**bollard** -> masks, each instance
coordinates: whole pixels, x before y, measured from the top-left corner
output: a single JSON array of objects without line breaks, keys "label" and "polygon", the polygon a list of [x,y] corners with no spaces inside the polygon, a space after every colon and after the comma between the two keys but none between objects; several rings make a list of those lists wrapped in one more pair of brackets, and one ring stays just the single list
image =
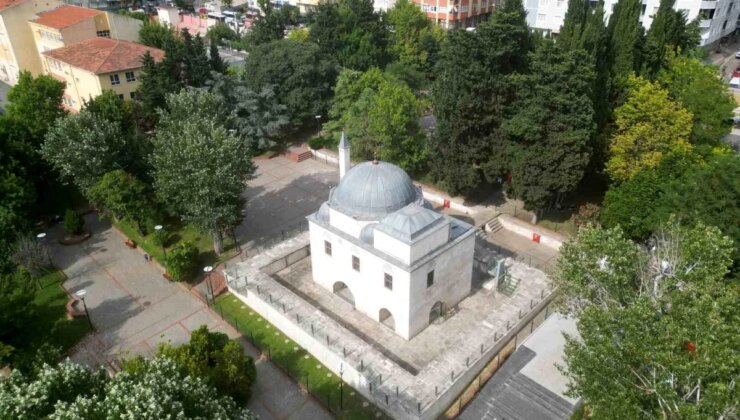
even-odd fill
[{"label": "bollard", "polygon": [[451,381],[454,381],[454,371],[455,370],[451,371]]},{"label": "bollard", "polygon": [[439,386],[435,385],[435,397],[438,396],[438,387]]},{"label": "bollard", "polygon": [[480,353],[483,354],[484,352],[484,346],[482,343],[480,346]]},{"label": "bollard", "polygon": [[300,318],[299,314],[295,314],[296,318],[296,322],[299,323],[300,323]]},{"label": "bollard", "polygon": [[271,293],[269,295],[269,301],[272,305],[273,302],[273,299]]},{"label": "bollard", "polygon": [[361,371],[365,370],[364,369],[364,360],[361,359],[360,370]]},{"label": "bollard", "polygon": [[260,287],[261,286],[257,285],[257,292],[259,296],[261,294]]},{"label": "bollard", "polygon": [[541,299],[544,298],[545,290],[543,290],[545,289],[541,290],[540,297],[541,295]]},{"label": "bollard", "polygon": [[498,341],[498,336],[497,338],[498,332],[495,332],[494,341]]},{"label": "bollard", "polygon": [[511,327],[510,326],[510,321],[507,320],[507,329],[508,331]]},{"label": "bollard", "polygon": [[522,314],[522,312],[520,308],[519,313],[519,317],[521,320]]},{"label": "bollard", "polygon": [[373,388],[372,385],[373,385],[372,382],[369,382],[369,390],[371,393]]},{"label": "bollard", "polygon": [[398,386],[395,387],[396,397],[400,396],[399,395],[399,390]]},{"label": "bollard", "polygon": [[379,385],[382,385],[382,374],[379,374]]},{"label": "bollard", "polygon": [[419,402],[417,403],[418,413],[421,414],[421,403]]},{"label": "bollard", "polygon": [[532,298],[530,301],[530,309],[533,308],[534,304],[534,302]]},{"label": "bollard", "polygon": [[286,312],[286,308],[284,303],[282,303],[282,308],[284,313]]},{"label": "bollard", "polygon": [[330,344],[330,338],[327,334],[326,338],[326,342],[328,347]]},{"label": "bollard", "polygon": [[385,402],[387,406],[389,403],[389,397],[386,393],[385,396]]},{"label": "bollard", "polygon": [[343,357],[347,358],[346,357],[346,347],[343,346]]},{"label": "bollard", "polygon": [[312,322],[311,325],[311,334],[314,335],[314,326]]},{"label": "bollard", "polygon": [[466,357],[466,367],[469,367],[469,357]]}]

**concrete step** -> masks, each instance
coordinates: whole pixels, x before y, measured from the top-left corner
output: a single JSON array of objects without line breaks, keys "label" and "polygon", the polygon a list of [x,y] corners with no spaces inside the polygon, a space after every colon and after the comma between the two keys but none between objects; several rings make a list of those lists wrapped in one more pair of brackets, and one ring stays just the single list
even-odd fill
[{"label": "concrete step", "polygon": [[486,223],[485,227],[486,231],[493,233],[495,233],[503,229],[503,227],[500,223],[498,219],[498,215],[496,215],[496,216]]},{"label": "concrete step", "polygon": [[519,283],[519,279],[515,279],[511,277],[509,277],[498,287],[498,291],[508,296],[513,295]]}]

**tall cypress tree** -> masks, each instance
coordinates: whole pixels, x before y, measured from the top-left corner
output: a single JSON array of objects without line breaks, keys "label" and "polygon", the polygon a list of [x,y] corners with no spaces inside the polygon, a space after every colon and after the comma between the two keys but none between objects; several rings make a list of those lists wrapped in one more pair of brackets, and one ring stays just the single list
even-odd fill
[{"label": "tall cypress tree", "polygon": [[453,193],[468,191],[478,186],[483,180],[483,175],[490,179],[503,174],[508,168],[507,144],[499,129],[511,102],[515,98],[516,88],[513,75],[526,73],[528,68],[528,55],[533,43],[526,22],[526,15],[521,0],[506,0],[489,21],[483,24],[474,32],[459,30],[450,31],[440,53],[436,83],[433,90],[433,100],[438,123],[438,133],[432,144],[432,165],[434,175]]},{"label": "tall cypress tree", "polygon": [[688,23],[685,12],[674,10],[675,0],[662,0],[647,35],[643,55],[642,75],[653,80],[657,74],[666,64],[666,52],[671,51],[687,54],[694,49],[698,44],[700,40],[697,23]]},{"label": "tall cypress tree", "polygon": [[587,0],[569,0],[568,6],[558,38],[558,45],[562,48],[569,50],[575,49],[581,44],[582,36],[587,19],[589,15],[589,6]]},{"label": "tall cypress tree", "polygon": [[640,52],[642,48],[643,29],[639,21],[641,10],[640,0],[619,0],[615,7],[608,24],[609,46],[608,56],[610,60],[611,75],[615,80],[626,82],[628,75],[640,69]]}]

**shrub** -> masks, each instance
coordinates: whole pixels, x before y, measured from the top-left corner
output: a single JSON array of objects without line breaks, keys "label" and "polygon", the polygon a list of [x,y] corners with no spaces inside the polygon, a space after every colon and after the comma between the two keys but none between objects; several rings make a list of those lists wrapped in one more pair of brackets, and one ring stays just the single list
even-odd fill
[{"label": "shrub", "polygon": [[600,208],[597,204],[591,203],[587,203],[580,206],[577,213],[572,215],[572,219],[574,223],[577,227],[600,226],[599,220]]},{"label": "shrub", "polygon": [[315,136],[311,138],[310,138],[308,142],[309,147],[312,149],[316,150],[320,149],[324,147],[324,138],[321,136]]},{"label": "shrub", "polygon": [[172,249],[168,254],[166,265],[167,267],[167,271],[171,278],[177,281],[182,281],[191,278],[195,273],[197,266],[199,250],[196,246],[188,242],[182,242]]},{"label": "shrub", "polygon": [[81,234],[84,226],[84,219],[78,214],[74,210],[68,209],[65,214],[64,219],[64,228],[67,233],[71,235],[76,235]]}]

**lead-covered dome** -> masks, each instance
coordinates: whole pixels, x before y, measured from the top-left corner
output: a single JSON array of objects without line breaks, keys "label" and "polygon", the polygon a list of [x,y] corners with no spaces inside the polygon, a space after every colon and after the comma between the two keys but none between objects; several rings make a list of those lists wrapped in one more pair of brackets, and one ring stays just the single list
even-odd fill
[{"label": "lead-covered dome", "polygon": [[361,220],[378,220],[412,203],[416,202],[423,204],[422,194],[405,171],[390,163],[378,161],[360,163],[348,170],[332,193],[329,203],[330,206],[344,213]]}]

